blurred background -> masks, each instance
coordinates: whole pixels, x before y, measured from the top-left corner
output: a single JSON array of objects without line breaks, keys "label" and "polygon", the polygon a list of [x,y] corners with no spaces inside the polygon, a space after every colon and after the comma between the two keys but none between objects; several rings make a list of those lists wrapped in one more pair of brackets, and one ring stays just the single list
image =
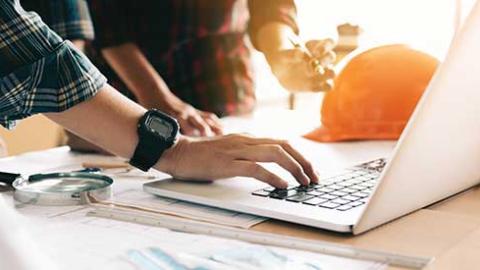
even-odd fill
[{"label": "blurred background", "polygon": [[[298,11],[298,20],[303,40],[332,37],[338,40],[337,26],[348,23],[360,27],[361,31],[358,37],[358,45],[360,49],[388,43],[403,43],[428,53],[442,60],[447,51],[456,29],[462,24],[476,0],[361,0],[296,0]],[[266,66],[262,55],[256,54],[257,79],[257,95],[259,102],[259,109],[275,106],[281,106],[288,107],[288,91],[278,91],[280,87]],[[295,109],[319,113],[322,94],[305,94],[295,95]]]},{"label": "blurred background", "polygon": [[[385,0],[297,0],[298,18],[303,40],[331,37],[341,42],[351,43],[354,38],[359,48],[367,48],[386,43],[403,43],[431,54],[442,60],[444,57],[454,33],[462,23],[475,1],[471,0],[405,0],[399,1]],[[296,94],[293,98],[288,92],[283,90],[271,73],[262,54],[255,53],[254,60],[258,103],[257,110],[268,110],[280,108],[299,110],[318,118],[322,96],[320,93]],[[9,155],[13,155],[28,151],[39,150],[61,145],[63,141],[62,129],[42,116],[36,116],[21,122],[14,131],[7,131],[0,127],[0,134],[8,144]],[[345,32],[347,36],[338,36],[338,25],[351,24]],[[340,59],[343,53],[339,53]]]}]

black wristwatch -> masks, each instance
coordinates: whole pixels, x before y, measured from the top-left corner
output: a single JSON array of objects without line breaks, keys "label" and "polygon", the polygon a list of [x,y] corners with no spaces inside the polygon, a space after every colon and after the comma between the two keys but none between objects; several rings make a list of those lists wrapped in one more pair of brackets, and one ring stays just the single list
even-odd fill
[{"label": "black wristwatch", "polygon": [[130,161],[131,165],[144,171],[148,171],[151,167],[155,165],[165,151],[166,150],[173,146],[179,134],[179,124],[175,119],[168,115],[157,110],[149,110],[141,117],[138,123],[137,130],[139,138],[139,141],[133,156]]}]

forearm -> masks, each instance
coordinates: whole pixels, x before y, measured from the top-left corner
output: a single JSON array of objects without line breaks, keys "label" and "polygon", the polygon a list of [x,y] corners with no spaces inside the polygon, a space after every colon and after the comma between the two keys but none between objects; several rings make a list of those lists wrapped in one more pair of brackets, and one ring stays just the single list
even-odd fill
[{"label": "forearm", "polygon": [[102,50],[104,56],[111,66],[117,73],[130,90],[134,93],[139,103],[146,108],[150,109],[154,108],[159,109],[168,114],[176,118],[180,123],[183,134],[196,135],[206,136],[222,134],[222,130],[220,125],[216,116],[206,112],[202,112],[185,103],[171,92],[163,80],[138,47],[132,43],[128,43],[121,45],[107,48]]},{"label": "forearm", "polygon": [[256,35],[258,49],[267,55],[271,53],[294,48],[293,44],[290,42],[289,38],[297,36],[296,34],[290,26],[286,24],[279,22],[272,22],[266,24],[259,29]]},{"label": "forearm", "polygon": [[[250,38],[255,48],[265,53],[265,43],[267,43],[267,50],[276,49],[276,47],[288,49],[287,44],[284,39],[280,37],[285,34],[284,30],[291,33],[298,34],[299,31],[297,21],[297,10],[294,0],[248,0],[248,5],[250,14],[249,29]],[[269,28],[271,30],[264,31]]]},{"label": "forearm", "polygon": [[[290,172],[303,185],[308,185],[310,181],[318,182],[318,178],[309,162],[286,142],[268,139],[255,139],[251,137],[239,135],[231,135],[204,139],[193,140],[180,136],[179,141],[172,147],[165,151],[154,167],[159,170],[170,174],[177,179],[209,179],[213,180],[239,176],[253,177],[279,188],[286,188],[289,184],[278,176],[268,171],[256,162],[275,162]],[[92,98],[60,113],[47,113],[47,117],[63,126],[71,131],[117,155],[128,159],[132,157],[139,140],[137,133],[137,122],[145,112],[144,108],[126,98],[111,87],[106,85]]]},{"label": "forearm", "polygon": [[102,54],[121,79],[134,94],[140,104],[148,108],[159,107],[158,101],[164,99],[164,96],[170,94],[168,87],[163,80],[138,47],[132,43],[128,43],[117,46],[107,48],[102,50]]},{"label": "forearm", "polygon": [[115,90],[110,85],[105,85],[94,97],[87,101],[81,103],[61,113],[50,113],[46,114],[47,117],[74,133],[91,142],[96,144],[114,154],[128,159],[132,156],[138,141],[137,129],[136,127],[139,119],[145,112],[144,108],[126,98]]}]

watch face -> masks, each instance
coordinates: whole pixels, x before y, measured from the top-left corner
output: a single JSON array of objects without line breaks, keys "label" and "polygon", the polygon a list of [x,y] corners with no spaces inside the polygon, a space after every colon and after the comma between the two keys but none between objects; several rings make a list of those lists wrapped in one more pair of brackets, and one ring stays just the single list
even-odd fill
[{"label": "watch face", "polygon": [[169,137],[172,135],[173,129],[170,123],[167,122],[160,118],[155,117],[151,117],[147,123],[148,127],[149,128],[153,131],[165,137]]}]

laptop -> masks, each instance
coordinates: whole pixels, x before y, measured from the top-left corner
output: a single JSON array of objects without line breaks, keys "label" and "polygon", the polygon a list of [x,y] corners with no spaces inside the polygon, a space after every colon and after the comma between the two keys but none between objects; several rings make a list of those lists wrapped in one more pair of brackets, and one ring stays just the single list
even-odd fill
[{"label": "laptop", "polygon": [[211,183],[196,183],[171,180],[155,181],[144,185],[144,191],[157,195],[291,222],[338,232],[359,234],[456,194],[480,183],[480,52],[480,2],[477,2],[461,31],[454,38],[446,58],[437,70],[402,134],[389,160],[381,159],[369,161],[347,169],[340,174],[321,180],[320,184],[306,187],[291,186],[286,190],[276,190],[260,182],[240,177]]}]

